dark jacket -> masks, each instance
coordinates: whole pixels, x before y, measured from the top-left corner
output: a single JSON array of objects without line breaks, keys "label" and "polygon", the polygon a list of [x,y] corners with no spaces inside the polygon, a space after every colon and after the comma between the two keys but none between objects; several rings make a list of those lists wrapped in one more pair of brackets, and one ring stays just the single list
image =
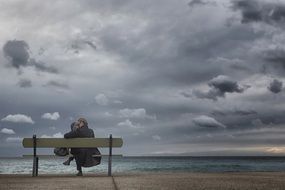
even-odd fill
[{"label": "dark jacket", "polygon": [[[79,162],[81,166],[86,167],[90,167],[98,165],[101,161],[101,157],[94,157],[91,155],[101,155],[100,150],[99,152],[98,148],[71,148],[71,154],[73,154],[75,158]],[[88,126],[83,126],[85,127],[79,128],[75,131],[71,131],[65,134],[64,137],[65,138],[90,138],[95,137],[94,134],[93,130],[87,127]]]}]

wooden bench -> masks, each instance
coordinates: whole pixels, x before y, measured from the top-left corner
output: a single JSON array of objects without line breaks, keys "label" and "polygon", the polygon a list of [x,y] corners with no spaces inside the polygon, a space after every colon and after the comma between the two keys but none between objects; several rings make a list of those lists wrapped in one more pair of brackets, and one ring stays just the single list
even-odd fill
[{"label": "wooden bench", "polygon": [[38,176],[38,169],[39,157],[37,154],[37,148],[54,148],[58,147],[75,148],[95,148],[93,147],[102,148],[109,148],[108,163],[108,176],[112,176],[112,167],[111,169],[112,161],[112,148],[115,148],[122,147],[123,143],[123,142],[122,138],[112,138],[112,135],[109,136],[109,138],[73,138],[69,139],[59,138],[36,138],[36,135],[33,135],[33,138],[24,138],[22,142],[24,148],[33,148],[33,166],[32,175],[33,177]]}]

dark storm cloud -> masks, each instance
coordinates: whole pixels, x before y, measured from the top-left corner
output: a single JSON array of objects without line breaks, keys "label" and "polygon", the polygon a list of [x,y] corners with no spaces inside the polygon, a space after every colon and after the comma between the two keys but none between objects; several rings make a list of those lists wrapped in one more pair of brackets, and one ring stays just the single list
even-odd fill
[{"label": "dark storm cloud", "polygon": [[274,3],[261,1],[253,0],[240,0],[236,1],[233,1],[233,9],[236,10],[240,10],[242,14],[242,18],[241,22],[243,23],[258,22],[264,22],[270,24],[280,23],[284,23],[285,19],[285,4],[283,3]]},{"label": "dark storm cloud", "polygon": [[214,88],[218,90],[222,93],[227,93],[225,92],[231,93],[235,92],[240,93],[244,91],[244,89],[239,86],[237,82],[232,80],[229,77],[225,76],[221,76],[221,75],[217,77],[212,79],[208,84],[209,86]]},{"label": "dark storm cloud", "polygon": [[29,48],[28,44],[24,41],[20,40],[13,40],[5,43],[4,47],[3,45],[3,50],[5,57],[7,57],[9,60],[12,66],[18,69],[22,66],[26,66],[28,65],[29,55]]},{"label": "dark storm cloud", "polygon": [[282,91],[283,84],[282,81],[280,81],[276,79],[275,79],[269,84],[268,89],[268,90],[272,91],[271,92],[276,94]]},{"label": "dark storm cloud", "polygon": [[193,0],[191,1],[187,4],[191,7],[193,7],[199,5],[204,5],[208,4],[208,3],[202,0]]},{"label": "dark storm cloud", "polygon": [[70,88],[69,85],[68,85],[64,83],[52,80],[50,81],[46,84],[42,86],[47,87],[54,87],[64,89],[69,89]]},{"label": "dark storm cloud", "polygon": [[217,89],[211,89],[207,92],[203,92],[198,90],[193,90],[193,95],[197,97],[197,98],[204,99],[211,99],[215,101],[219,98],[217,97],[223,97],[226,95]]},{"label": "dark storm cloud", "polygon": [[219,122],[215,119],[214,118],[203,115],[198,117],[197,117],[192,120],[196,125],[200,127],[211,128],[225,128],[227,127],[223,124]]},{"label": "dark storm cloud", "polygon": [[[225,115],[217,115],[214,117],[202,116],[196,117],[193,119],[193,123],[200,128],[194,128],[190,123],[180,124],[176,124],[174,128],[169,128],[165,127],[161,132],[161,136],[166,139],[173,140],[170,136],[183,136],[183,134],[187,135],[190,138],[185,138],[181,139],[180,143],[188,143],[195,142],[199,143],[208,142],[219,142],[230,143],[235,144],[242,140],[240,139],[236,139],[233,141],[232,136],[237,133],[248,134],[248,143],[251,136],[250,131],[253,130],[259,131],[262,128],[267,128],[269,133],[279,127],[278,126],[282,128],[285,122],[285,118],[281,116],[284,115],[284,110],[279,110],[273,109],[267,108],[269,109],[260,109],[260,113],[256,114],[240,115],[229,114]],[[262,137],[267,138],[261,134],[251,138],[252,142],[261,143],[265,141]],[[217,126],[215,120],[226,127],[227,125],[226,130],[213,130],[217,128],[213,126]],[[281,143],[279,137],[275,138],[273,134],[270,138],[276,142],[274,143]],[[207,133],[214,137],[208,138]],[[221,136],[217,136],[221,132],[222,132]],[[197,136],[201,136],[201,138],[196,138]],[[173,125],[170,122],[169,125]]]},{"label": "dark storm cloud", "polygon": [[[159,137],[161,144],[171,144],[175,150],[182,149],[178,143],[183,143],[189,147],[193,141],[198,150],[205,141],[221,149],[228,144],[239,145],[244,142],[238,138],[233,141],[231,133],[235,130],[242,131],[262,125],[277,124],[285,123],[284,110],[276,110],[276,101],[266,94],[260,98],[258,93],[252,92],[256,89],[255,80],[259,80],[258,76],[252,80],[258,63],[248,59],[253,44],[264,37],[264,33],[254,31],[250,25],[233,23],[227,26],[228,18],[232,17],[232,11],[220,5],[224,2],[216,1],[217,6],[210,6],[210,0],[194,0],[189,3],[193,11],[186,5],[190,0],[185,2],[167,1],[95,1],[88,1],[63,3],[43,6],[43,14],[39,14],[38,20],[44,19],[45,22],[35,22],[36,28],[31,28],[39,35],[34,39],[23,33],[22,36],[37,47],[45,47],[39,53],[46,63],[58,63],[63,70],[59,77],[64,81],[58,80],[48,74],[45,86],[38,91],[34,88],[26,89],[24,94],[11,88],[1,92],[0,115],[4,116],[13,113],[23,113],[31,115],[37,125],[33,127],[9,124],[8,128],[13,128],[19,137],[27,137],[36,134],[40,136],[44,134],[51,136],[59,132],[63,133],[69,130],[70,123],[79,116],[85,116],[98,137],[104,137],[110,134],[124,137],[126,144],[125,149],[127,154],[144,154],[149,152],[148,147],[154,147],[152,136]],[[121,109],[144,109],[148,115],[156,115],[156,121],[133,118],[128,122],[128,118],[121,118],[117,115]],[[29,57],[26,64],[18,67],[29,66],[39,71],[57,73],[52,68],[37,60],[33,60]],[[197,97],[215,100],[222,98],[219,102],[190,98],[196,95],[190,91],[194,85],[206,84],[206,92],[197,91]],[[109,99],[109,104],[101,107],[96,104],[94,97],[102,91]],[[252,90],[239,96],[235,96],[233,101],[224,97],[232,93],[243,93],[247,87],[240,84],[241,79],[252,85]],[[61,117],[58,121],[48,121],[41,119],[41,114],[59,112]],[[32,18],[20,12],[13,6],[17,15],[23,14],[26,20],[16,20],[20,23],[26,23],[33,19],[35,12],[31,9]],[[62,42],[71,51],[82,55],[61,54]],[[124,92],[112,98],[106,91],[118,89]],[[232,77],[228,80],[213,80],[217,75],[227,75]],[[259,142],[258,135],[251,139],[249,134],[246,143]],[[80,39],[74,40],[74,32],[80,31]],[[120,100],[121,104],[113,104],[113,99]],[[184,113],[189,113],[188,118],[180,118]],[[208,61],[222,57],[227,60]],[[117,67],[121,68],[119,73],[112,71]],[[52,14],[55,9],[61,10],[56,15]],[[63,91],[65,96],[58,95],[57,91]],[[105,72],[107,77],[103,79],[99,77]],[[99,51],[95,53],[95,41]],[[78,72],[87,73],[79,76]],[[185,97],[177,96],[179,92]],[[90,26],[97,30],[89,30]],[[246,99],[249,95],[253,100]],[[263,89],[269,84],[264,84]],[[133,150],[128,148],[134,146]]]},{"label": "dark storm cloud", "polygon": [[268,50],[263,53],[263,58],[267,63],[268,64],[264,64],[264,68],[265,72],[268,72],[268,68],[273,69],[276,73],[276,71],[282,75],[284,74],[285,70],[285,53],[284,49],[279,48],[275,48],[275,49]]},{"label": "dark storm cloud", "polygon": [[37,70],[42,72],[57,73],[58,73],[57,69],[52,67],[47,66],[43,63],[35,60],[36,59],[30,58],[29,50],[29,46],[26,41],[20,40],[10,40],[5,43],[3,47],[3,51],[5,56],[13,67],[19,70],[20,70],[20,67],[25,67],[30,66],[34,67]]},{"label": "dark storm cloud", "polygon": [[180,92],[181,95],[187,98],[191,98],[192,96],[192,94],[190,93],[184,92]]},{"label": "dark storm cloud", "polygon": [[[164,126],[158,129],[158,127],[153,128],[153,130],[156,130],[155,133],[159,133],[163,138],[168,139],[174,143],[188,143],[195,142],[199,143],[210,142],[220,142],[236,144],[242,139],[232,139],[235,134],[240,134],[238,133],[247,134],[248,138],[250,138],[250,131],[253,130],[257,131],[263,128],[267,128],[269,133],[277,128],[276,123],[280,126],[284,125],[284,119],[276,120],[272,120],[276,114],[278,118],[283,116],[284,112],[271,109],[259,115],[261,119],[256,115],[254,114],[246,116],[232,115],[227,116],[227,118],[219,117],[214,117],[202,116],[196,117],[192,120],[196,127],[195,127],[189,123],[176,123],[174,127],[168,127]],[[260,143],[265,140],[262,134],[258,138],[258,135],[251,139],[253,142]],[[280,138],[272,136],[270,138],[276,142],[280,142]],[[175,139],[171,138],[171,136],[180,136],[179,142],[175,142]],[[219,128],[223,129],[225,125],[227,130],[215,130]],[[165,125],[174,125],[170,122]],[[249,142],[249,139],[246,141]]]},{"label": "dark storm cloud", "polygon": [[96,47],[93,42],[89,41],[85,41],[85,43],[89,45],[89,46],[95,50],[96,50]]},{"label": "dark storm cloud", "polygon": [[209,0],[193,0],[188,3],[189,7],[194,8],[192,7],[200,6],[204,6],[208,5],[215,6],[218,4],[216,2]]},{"label": "dark storm cloud", "polygon": [[228,93],[234,93],[234,92],[238,93],[242,93],[248,87],[242,87],[237,83],[239,82],[234,81],[227,76],[221,75],[219,75],[208,82],[208,85],[211,89],[207,92],[203,92],[196,90],[193,91],[193,94],[197,97],[203,99],[208,99],[217,100],[218,97],[225,97],[225,94]]},{"label": "dark storm cloud", "polygon": [[222,116],[231,115],[236,115],[245,116],[250,115],[257,114],[257,112],[253,110],[237,109],[233,109],[235,110],[216,110],[212,111],[212,113],[210,114],[215,115],[219,116],[218,115]]},{"label": "dark storm cloud", "polygon": [[90,47],[94,50],[98,49],[97,48],[95,44],[91,40],[87,40],[77,39],[75,40],[71,43],[70,47],[74,52],[75,53],[80,53],[80,51],[86,49],[86,47]]},{"label": "dark storm cloud", "polygon": [[257,128],[265,126],[269,126],[274,128],[274,126],[279,125],[284,125],[285,123],[285,119],[283,116],[285,112],[285,110],[284,109],[280,109],[272,108],[269,106],[265,108],[266,107],[263,106],[254,108],[258,111],[249,110],[245,111],[248,113],[235,113],[226,109],[217,111],[213,111],[212,114],[213,116],[224,124],[231,127],[227,128],[230,129],[239,129],[244,130],[250,128]]},{"label": "dark storm cloud", "polygon": [[23,88],[27,88],[32,87],[32,81],[28,79],[20,79],[18,83],[19,87]]},{"label": "dark storm cloud", "polygon": [[257,114],[257,112],[253,110],[236,110],[232,113],[239,115],[248,115]]},{"label": "dark storm cloud", "polygon": [[45,63],[38,61],[37,61],[34,59],[30,59],[30,60],[29,64],[35,67],[36,70],[43,72],[54,73],[58,73],[58,70],[56,68],[49,66],[48,67]]},{"label": "dark storm cloud", "polygon": [[265,60],[270,61],[268,62],[279,63],[285,68],[285,51],[283,49],[277,48],[278,49],[269,50],[264,53],[265,54],[264,56]]},{"label": "dark storm cloud", "polygon": [[[170,12],[165,12],[164,7],[156,3],[146,12],[139,11],[134,14],[141,18],[147,23],[147,27],[141,26],[142,30],[135,33],[131,32],[127,32],[116,25],[116,24],[106,28],[100,34],[100,44],[105,50],[122,58],[128,66],[138,72],[135,79],[127,83],[134,83],[133,86],[149,87],[157,85],[164,86],[193,84],[207,80],[220,74],[228,74],[225,72],[221,71],[219,63],[212,64],[207,62],[208,59],[219,56],[223,54],[231,55],[233,52],[237,56],[235,50],[240,48],[231,48],[243,46],[245,42],[252,41],[260,36],[260,34],[252,31],[249,27],[243,25],[228,27],[220,23],[222,19],[211,19],[215,24],[217,21],[218,26],[208,28],[204,25],[199,25],[195,26],[191,24],[193,18],[190,12],[179,7],[180,11]],[[203,10],[196,21],[202,22],[204,21],[199,19],[204,17]],[[195,28],[200,32],[189,32]],[[125,8],[132,13],[132,9]],[[178,20],[175,15],[180,15]],[[157,18],[158,10],[160,16]],[[150,86],[149,81],[152,81]]]},{"label": "dark storm cloud", "polygon": [[[285,18],[285,2],[276,2],[278,1],[272,2],[267,1],[249,0],[238,0],[233,2],[233,9],[241,11],[242,18],[240,22],[244,23],[259,22],[268,24],[278,28],[284,28]],[[285,65],[284,48],[276,48],[268,50],[262,52],[262,56],[263,60],[271,64],[264,64],[262,70],[263,73],[267,73],[272,72],[276,73],[283,75],[285,70]],[[270,34],[272,39],[274,34]]]}]

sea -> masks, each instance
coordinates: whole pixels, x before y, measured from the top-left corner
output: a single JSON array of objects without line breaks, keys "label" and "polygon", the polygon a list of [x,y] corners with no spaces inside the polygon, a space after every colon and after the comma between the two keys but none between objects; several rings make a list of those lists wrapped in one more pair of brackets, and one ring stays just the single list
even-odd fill
[{"label": "sea", "polygon": [[[131,157],[112,157],[112,170],[113,174],[128,173],[161,172],[260,172],[285,171],[285,157],[265,157],[261,156],[255,157],[249,156],[243,157],[239,156],[231,157],[227,156],[227,157],[220,156],[216,157],[192,157],[181,156],[177,157],[171,156],[151,156]],[[39,174],[71,174],[76,173],[76,165],[74,161],[72,161],[70,166],[66,166],[62,164],[66,159],[65,157],[60,157],[56,158],[39,158]],[[32,170],[32,158],[0,158],[0,174],[31,174]],[[108,169],[108,157],[103,157],[101,164],[97,166],[88,168],[83,168],[83,173],[96,173],[100,174],[107,173]]]}]

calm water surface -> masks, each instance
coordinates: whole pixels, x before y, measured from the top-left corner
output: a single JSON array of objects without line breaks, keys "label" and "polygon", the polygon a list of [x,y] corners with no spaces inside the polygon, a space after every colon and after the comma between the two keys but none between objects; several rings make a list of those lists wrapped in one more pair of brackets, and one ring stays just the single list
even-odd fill
[{"label": "calm water surface", "polygon": [[[150,172],[164,172],[162,171],[171,172],[226,172],[233,171],[237,172],[242,171],[285,171],[285,157],[114,157],[113,160],[112,169],[113,173]],[[0,158],[0,174],[30,174],[32,170],[32,158]],[[74,160],[70,166],[65,166],[61,163],[67,158],[45,158],[39,160],[39,174],[54,174],[67,173],[71,174],[76,172],[76,166]],[[89,168],[83,168],[84,173],[106,173],[108,160],[107,157],[102,159],[102,163],[98,166]]]}]

